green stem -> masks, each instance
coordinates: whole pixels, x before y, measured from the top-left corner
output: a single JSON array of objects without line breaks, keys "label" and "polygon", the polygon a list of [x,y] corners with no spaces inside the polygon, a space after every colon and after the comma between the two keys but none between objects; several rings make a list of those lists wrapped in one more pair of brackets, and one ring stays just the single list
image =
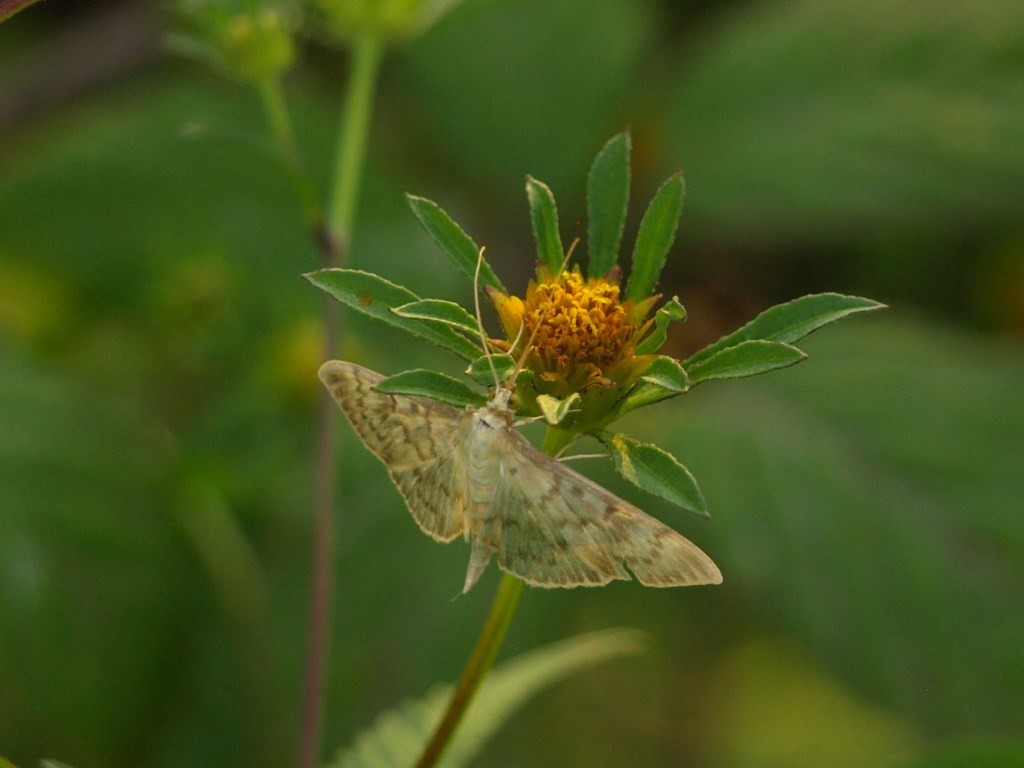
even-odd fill
[{"label": "green stem", "polygon": [[372,107],[383,49],[383,42],[376,35],[364,34],[352,43],[352,66],[349,85],[344,104],[344,118],[338,137],[333,186],[327,222],[329,231],[344,254],[350,240],[365,156],[365,148],[372,111]]},{"label": "green stem", "polygon": [[[314,482],[314,532],[309,642],[298,764],[299,768],[315,768],[319,761],[324,700],[334,570],[333,557],[334,470],[336,466],[335,407],[331,397],[323,389],[318,410],[318,432]],[[352,63],[339,132],[330,206],[325,217],[317,206],[312,221],[314,232],[321,249],[325,268],[338,267],[345,261],[351,239],[375,91],[382,51],[382,43],[376,37],[365,37],[353,42]],[[339,316],[337,301],[324,296],[324,359],[337,357]],[[272,127],[276,116],[281,116],[272,93],[265,97]],[[279,142],[286,142],[290,134],[290,124],[284,132],[281,125],[274,129]]]},{"label": "green stem", "polygon": [[[503,641],[517,606],[524,582],[511,574],[503,573],[501,582],[492,604],[491,611],[475,647],[449,703],[447,710],[417,763],[415,768],[432,768],[442,756],[485,676],[492,666]],[[576,436],[571,433],[549,426],[546,431],[542,449],[552,455]]]},{"label": "green stem", "polygon": [[290,116],[284,95],[281,79],[277,77],[271,77],[259,82],[258,89],[266,116],[274,139],[283,151],[292,156],[297,155],[297,146],[295,140]]},{"label": "green stem", "polygon": [[430,768],[435,765],[449,743],[484,678],[491,667],[504,639],[513,616],[524,584],[521,580],[504,572],[488,617],[476,646],[466,666],[442,719],[417,763],[415,768]]},{"label": "green stem", "polygon": [[322,250],[326,249],[321,233],[325,216],[314,184],[307,171],[296,141],[281,79],[274,77],[262,81],[257,86],[263,108],[272,137],[280,152],[285,171],[289,178],[303,207],[305,217]]}]

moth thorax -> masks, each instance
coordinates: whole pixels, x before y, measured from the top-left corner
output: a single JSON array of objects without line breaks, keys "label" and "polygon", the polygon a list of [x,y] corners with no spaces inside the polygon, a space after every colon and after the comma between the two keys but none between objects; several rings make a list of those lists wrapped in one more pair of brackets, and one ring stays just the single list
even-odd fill
[{"label": "moth thorax", "polygon": [[503,411],[510,412],[509,403],[512,393],[510,388],[503,386],[498,386],[492,398],[487,406],[487,410],[496,412]]},{"label": "moth thorax", "polygon": [[501,430],[509,427],[513,421],[513,414],[506,406],[496,405],[493,401],[477,411],[476,416],[477,423],[494,430]]}]

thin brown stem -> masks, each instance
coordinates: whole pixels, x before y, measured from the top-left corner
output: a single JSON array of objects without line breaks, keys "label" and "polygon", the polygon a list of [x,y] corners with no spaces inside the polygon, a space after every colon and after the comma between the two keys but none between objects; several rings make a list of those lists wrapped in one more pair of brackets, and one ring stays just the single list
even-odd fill
[{"label": "thin brown stem", "polygon": [[[330,637],[334,566],[333,550],[334,472],[336,463],[335,408],[327,392],[323,391],[319,402],[317,447],[314,484],[314,535],[308,656],[298,761],[299,768],[315,768],[319,759]],[[375,90],[383,48],[380,39],[370,36],[355,40],[352,45],[352,63],[338,136],[338,148],[330,202],[324,218],[313,223],[314,233],[323,256],[323,268],[337,268],[346,261],[353,230]],[[324,303],[324,359],[334,359],[338,353],[339,305],[329,296]]]},{"label": "thin brown stem", "polygon": [[[335,406],[328,392],[323,390],[318,401],[316,455],[314,473],[314,519],[310,619],[308,635],[308,649],[298,763],[301,768],[313,768],[318,764],[327,665],[326,656],[330,633],[334,567],[333,544],[334,470],[337,452]],[[338,303],[329,297],[325,297],[323,310],[324,326],[324,359],[334,359],[338,346]],[[323,254],[323,262],[326,268],[338,266],[342,255],[331,237],[322,230],[318,236]]]}]

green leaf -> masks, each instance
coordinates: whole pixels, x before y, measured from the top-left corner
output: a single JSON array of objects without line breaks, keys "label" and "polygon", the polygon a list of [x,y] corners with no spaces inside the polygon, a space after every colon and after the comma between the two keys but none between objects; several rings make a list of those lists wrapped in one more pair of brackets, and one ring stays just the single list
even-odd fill
[{"label": "green leaf", "polygon": [[450,376],[435,371],[423,369],[415,369],[396,374],[385,378],[373,388],[382,393],[424,397],[458,407],[469,406],[480,407],[486,404],[487,398],[482,394],[472,389],[464,383]]},{"label": "green leaf", "polygon": [[537,396],[537,403],[540,408],[546,422],[553,426],[560,424],[574,407],[578,406],[581,400],[579,393],[577,392],[562,400],[549,395],[543,394]]},{"label": "green leaf", "polygon": [[18,768],[15,765],[0,755],[0,768]]},{"label": "green leaf", "polygon": [[588,175],[587,190],[588,236],[589,257],[588,274],[592,277],[602,277],[616,266],[627,211],[630,183],[630,154],[631,140],[629,132],[623,132],[609,140],[595,158]]},{"label": "green leaf", "polygon": [[683,178],[680,171],[668,179],[659,189],[646,211],[641,223],[634,250],[631,272],[625,298],[639,302],[652,294],[665,263],[667,255],[674,241],[683,206],[685,187]]},{"label": "green leaf", "polygon": [[442,209],[434,202],[422,197],[407,195],[407,201],[422,225],[458,269],[473,281],[480,260],[479,282],[481,286],[491,286],[508,293],[486,260],[480,256],[480,249],[470,236]]},{"label": "green leaf", "polygon": [[[469,764],[515,710],[537,692],[570,675],[616,657],[636,653],[643,649],[643,635],[634,630],[612,629],[583,634],[527,653],[497,666],[485,680],[456,732],[439,768],[460,768]],[[420,699],[406,701],[395,709],[381,714],[371,726],[357,737],[353,745],[328,764],[328,768],[407,768],[415,763],[447,706],[453,687],[437,686]]]},{"label": "green leaf", "polygon": [[481,356],[473,360],[466,370],[466,374],[475,381],[486,386],[495,386],[495,377],[496,372],[498,379],[498,383],[506,382],[511,375],[516,365],[516,361],[508,354],[491,354],[489,364],[487,356]]},{"label": "green leaf", "polygon": [[690,367],[688,373],[692,385],[711,379],[724,379],[748,377],[796,364],[807,358],[806,354],[794,346],[782,342],[759,340],[748,340],[721,350],[699,363]]},{"label": "green leaf", "polygon": [[686,319],[686,309],[680,302],[677,295],[656,311],[654,321],[654,327],[643,340],[638,343],[634,351],[638,355],[653,354],[659,350],[667,340],[668,334],[668,327],[671,322],[678,322]]},{"label": "green leaf", "polygon": [[550,189],[542,182],[528,176],[526,186],[538,256],[552,274],[557,274],[566,259],[560,237],[555,199]]},{"label": "green leaf", "polygon": [[708,517],[706,502],[692,474],[670,454],[655,445],[642,443],[624,434],[606,433],[599,438],[609,448],[616,468],[620,475],[641,489],[675,504],[688,511]]},{"label": "green leaf", "polygon": [[631,390],[616,407],[616,418],[638,408],[685,393],[691,384],[686,372],[674,358],[659,355],[650,365]]},{"label": "green leaf", "polygon": [[744,341],[757,339],[793,343],[823,326],[856,312],[875,310],[886,306],[869,299],[833,293],[810,294],[770,308],[741,328],[699,351],[684,362],[684,367],[691,371],[694,366],[726,348],[735,346]]},{"label": "green leaf", "polygon": [[475,336],[479,336],[479,331],[475,317],[457,303],[438,299],[422,299],[391,309],[393,313],[404,318],[434,321],[448,325]]},{"label": "green leaf", "polygon": [[327,269],[304,275],[309,282],[328,293],[350,308],[431,342],[454,353],[467,360],[474,360],[480,353],[479,347],[449,326],[430,321],[402,317],[389,310],[419,301],[417,296],[409,290],[372,273],[349,269]]}]

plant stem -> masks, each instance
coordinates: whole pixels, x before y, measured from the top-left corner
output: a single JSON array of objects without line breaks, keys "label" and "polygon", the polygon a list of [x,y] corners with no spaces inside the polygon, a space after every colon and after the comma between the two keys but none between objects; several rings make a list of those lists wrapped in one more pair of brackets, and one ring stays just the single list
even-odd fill
[{"label": "plant stem", "polygon": [[284,169],[295,190],[304,211],[305,216],[325,262],[333,260],[328,251],[328,242],[323,233],[325,215],[314,184],[307,170],[295,139],[292,123],[280,78],[269,78],[257,84],[257,88],[272,137],[279,150]]},{"label": "plant stem", "polygon": [[432,768],[443,753],[484,678],[491,667],[504,639],[517,605],[524,583],[519,579],[504,572],[485,625],[442,719],[417,763],[415,768]]},{"label": "plant stem", "polygon": [[[415,768],[432,768],[441,757],[485,676],[493,664],[515,612],[524,582],[508,573],[504,573],[493,602],[489,616],[442,719],[423,752]],[[571,440],[573,434],[549,426],[544,435],[543,450],[552,455]]]},{"label": "plant stem", "polygon": [[348,248],[365,157],[365,145],[372,113],[372,106],[383,50],[383,42],[376,35],[365,34],[352,42],[352,66],[349,85],[344,104],[344,119],[338,137],[333,191],[328,212],[328,228],[344,253]]},{"label": "plant stem", "polygon": [[258,90],[273,138],[280,148],[290,156],[296,156],[297,150],[292,125],[284,94],[281,80],[277,77],[270,77],[258,83]]},{"label": "plant stem", "polygon": [[[299,768],[315,768],[319,760],[327,663],[334,568],[333,547],[334,469],[336,465],[335,406],[327,392],[322,390],[318,410],[318,429],[314,484],[315,531],[314,535],[309,640],[298,763]],[[326,218],[318,214],[313,220],[315,235],[322,251],[324,268],[339,267],[346,259],[353,228],[382,47],[377,37],[365,37],[353,42],[351,68],[339,131],[330,206]],[[337,301],[324,297],[324,360],[337,357],[339,313]]]}]

